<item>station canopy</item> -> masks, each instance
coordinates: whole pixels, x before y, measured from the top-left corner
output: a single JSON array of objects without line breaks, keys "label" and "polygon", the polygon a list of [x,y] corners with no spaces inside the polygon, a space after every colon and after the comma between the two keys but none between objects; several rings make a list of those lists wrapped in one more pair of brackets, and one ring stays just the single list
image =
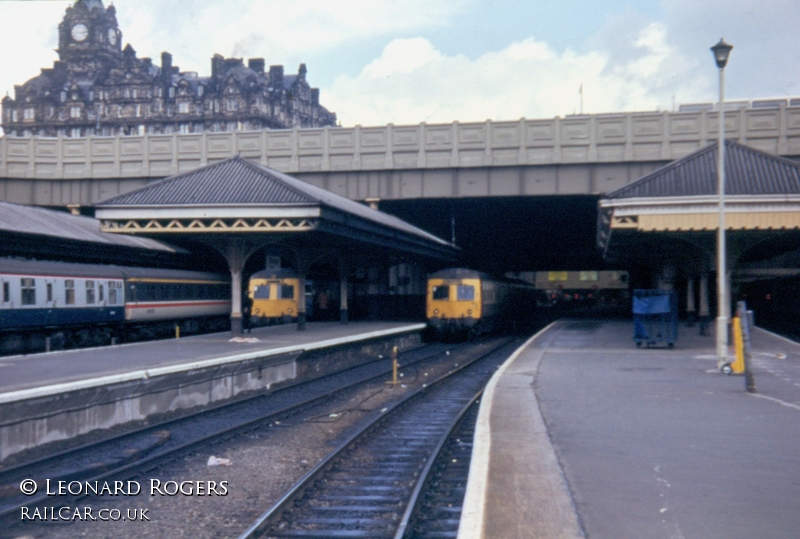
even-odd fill
[{"label": "station canopy", "polygon": [[441,261],[453,261],[458,253],[455,246],[404,221],[354,201],[237,156],[187,173],[174,176],[136,190],[104,200],[96,204],[96,214],[106,232],[164,236],[185,235],[209,238],[217,236],[259,237],[260,241],[275,240],[308,247],[342,247],[377,248],[397,254],[414,255]]},{"label": "station canopy", "polygon": [[150,238],[122,236],[101,231],[100,222],[90,217],[75,215],[61,211],[4,202],[0,202],[0,256],[14,256],[88,263],[88,262],[137,265],[145,264],[170,266],[181,263],[187,254],[184,250]]},{"label": "station canopy", "polygon": [[[685,157],[658,169],[623,188],[606,194],[599,202],[598,223],[598,246],[608,260],[623,262],[646,258],[655,259],[693,257],[700,253],[714,255],[719,224],[718,143],[713,143]],[[800,247],[800,165],[794,161],[773,155],[731,140],[725,140],[725,228],[731,238],[730,246],[734,260],[758,244],[762,257],[775,255],[790,248]]]}]

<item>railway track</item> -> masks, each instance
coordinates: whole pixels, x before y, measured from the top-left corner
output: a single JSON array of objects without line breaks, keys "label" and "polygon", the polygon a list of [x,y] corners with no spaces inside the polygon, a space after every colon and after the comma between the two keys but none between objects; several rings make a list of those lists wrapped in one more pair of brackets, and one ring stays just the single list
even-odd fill
[{"label": "railway track", "polygon": [[[449,527],[457,529],[461,503],[455,499],[459,493],[462,497],[465,477],[454,482],[447,479],[447,468],[453,474],[464,473],[463,466],[446,466],[448,457],[441,451],[444,446],[463,454],[471,443],[459,445],[461,435],[451,436],[457,424],[468,430],[460,420],[471,409],[495,368],[507,358],[516,343],[514,339],[504,339],[493,344],[454,371],[412,393],[389,409],[384,411],[338,447],[243,533],[238,539],[271,538],[290,538],[385,537],[389,538],[418,537],[417,533],[426,530],[426,535],[435,534],[430,524],[444,513],[448,515]],[[430,496],[437,497],[433,487],[449,494],[443,505],[430,502]],[[458,464],[457,459],[450,458],[450,465]],[[429,501],[418,504],[420,496]]]},{"label": "railway track", "polygon": [[[110,478],[131,477],[145,469],[153,469],[200,447],[205,443],[215,442],[261,428],[288,417],[301,415],[347,391],[380,378],[384,378],[391,370],[391,362],[384,358],[325,377],[263,395],[205,410],[193,415],[153,425],[108,439],[64,451],[42,458],[0,470],[0,518],[11,520],[18,515],[18,508],[45,500],[46,496],[21,496],[19,482],[27,478],[59,480],[102,481]],[[465,344],[446,346],[437,344],[411,350],[399,356],[398,362],[402,370],[450,356],[456,357]],[[58,502],[69,503],[68,498],[61,498]]]}]

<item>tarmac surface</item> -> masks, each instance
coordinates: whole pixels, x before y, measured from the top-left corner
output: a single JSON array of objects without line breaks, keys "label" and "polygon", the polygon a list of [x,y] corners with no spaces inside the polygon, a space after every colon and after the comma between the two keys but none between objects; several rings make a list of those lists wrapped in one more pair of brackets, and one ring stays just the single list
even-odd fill
[{"label": "tarmac surface", "polygon": [[682,326],[675,348],[635,348],[632,321],[576,320],[556,322],[534,339],[495,376],[484,397],[459,538],[566,538],[615,539],[764,538],[787,539],[800,537],[800,345],[755,328],[752,338],[756,394],[746,393],[743,376],[727,376],[717,372],[713,336],[698,336],[698,329]]},{"label": "tarmac surface", "polygon": [[350,339],[375,333],[386,333],[424,325],[405,322],[353,322],[345,325],[335,322],[313,322],[307,324],[305,331],[297,331],[296,323],[254,329],[238,342],[231,342],[231,333],[227,332],[110,346],[17,356],[0,357],[0,395],[8,392],[111,376],[151,369],[180,368],[185,365],[241,359],[265,353],[276,353],[281,350],[304,349],[310,346],[318,347],[332,345],[330,341]]}]

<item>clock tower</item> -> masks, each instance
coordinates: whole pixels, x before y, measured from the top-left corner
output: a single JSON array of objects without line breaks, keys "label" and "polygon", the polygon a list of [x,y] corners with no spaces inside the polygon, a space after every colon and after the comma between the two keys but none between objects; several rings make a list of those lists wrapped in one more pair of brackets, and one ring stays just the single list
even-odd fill
[{"label": "clock tower", "polygon": [[60,60],[68,65],[70,70],[81,78],[94,79],[101,71],[104,60],[121,55],[121,36],[115,15],[116,11],[113,5],[105,8],[101,0],[78,0],[75,4],[67,9],[64,18],[59,26],[59,43],[58,52]]}]

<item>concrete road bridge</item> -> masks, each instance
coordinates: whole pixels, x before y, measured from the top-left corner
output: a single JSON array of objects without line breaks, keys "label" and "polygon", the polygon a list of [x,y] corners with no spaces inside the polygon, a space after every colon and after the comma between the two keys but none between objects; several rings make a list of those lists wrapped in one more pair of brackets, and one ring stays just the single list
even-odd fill
[{"label": "concrete road bridge", "polygon": [[[279,130],[266,131],[75,138],[22,138],[0,137],[0,201],[46,206],[84,206],[170,176],[238,155],[354,200],[390,200],[559,195],[599,195],[619,189],[672,160],[679,159],[714,141],[718,135],[718,114],[710,109],[690,112],[656,112],[585,115],[504,122],[463,123],[365,127]],[[800,158],[800,107],[790,102],[771,108],[740,108],[725,114],[726,137],[782,157]]]}]

